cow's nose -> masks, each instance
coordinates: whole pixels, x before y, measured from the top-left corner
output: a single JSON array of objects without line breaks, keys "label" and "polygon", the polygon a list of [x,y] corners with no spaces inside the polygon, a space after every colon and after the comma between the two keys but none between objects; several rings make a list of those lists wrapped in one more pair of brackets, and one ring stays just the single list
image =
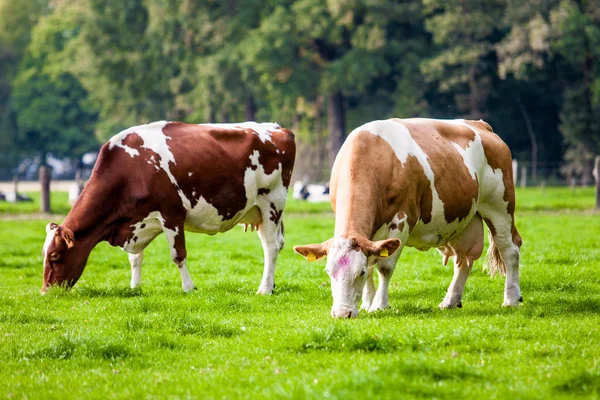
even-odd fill
[{"label": "cow's nose", "polygon": [[345,318],[349,319],[357,316],[357,312],[353,312],[353,310],[338,310],[332,309],[331,314],[332,317],[338,319],[345,319]]}]

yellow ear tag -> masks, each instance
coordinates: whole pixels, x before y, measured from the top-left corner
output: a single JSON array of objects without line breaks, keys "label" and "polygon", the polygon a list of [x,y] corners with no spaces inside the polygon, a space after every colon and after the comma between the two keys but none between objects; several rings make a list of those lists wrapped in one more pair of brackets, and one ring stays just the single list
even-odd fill
[{"label": "yellow ear tag", "polygon": [[383,257],[388,257],[389,254],[387,249],[385,247],[382,251],[381,249],[380,256]]},{"label": "yellow ear tag", "polygon": [[316,256],[311,252],[309,252],[306,258],[307,258],[308,261],[311,262],[316,260]]}]

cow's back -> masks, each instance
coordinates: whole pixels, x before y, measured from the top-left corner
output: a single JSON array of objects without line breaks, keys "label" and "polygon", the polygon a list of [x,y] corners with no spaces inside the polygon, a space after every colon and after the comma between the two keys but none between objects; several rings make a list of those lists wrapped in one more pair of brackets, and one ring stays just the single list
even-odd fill
[{"label": "cow's back", "polygon": [[252,124],[253,129],[265,128],[258,132],[243,125],[198,125],[162,121],[131,128],[113,137],[103,150],[103,176],[108,169],[118,176],[123,196],[136,201],[136,212],[144,218],[148,212],[159,211],[173,215],[188,215],[186,226],[193,230],[212,233],[229,229],[255,201],[258,193],[267,193],[280,187],[285,192],[289,185],[295,154],[293,134],[275,124]]}]

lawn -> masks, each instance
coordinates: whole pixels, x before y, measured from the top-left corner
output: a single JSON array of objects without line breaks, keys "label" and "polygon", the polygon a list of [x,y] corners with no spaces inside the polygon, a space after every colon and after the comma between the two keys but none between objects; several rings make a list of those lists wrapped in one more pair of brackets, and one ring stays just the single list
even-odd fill
[{"label": "lawn", "polygon": [[[437,251],[421,252],[408,248],[401,258],[391,283],[389,310],[372,314],[362,311],[358,319],[337,321],[330,318],[331,294],[323,262],[308,263],[291,251],[292,245],[327,240],[333,232],[333,218],[328,205],[310,205],[292,200],[285,216],[287,244],[278,261],[275,295],[255,296],[262,272],[262,251],[257,235],[238,228],[215,237],[187,234],[189,268],[198,290],[190,294],[182,293],[178,269],[171,263],[165,239],[160,237],[146,250],[140,291],[128,289],[130,274],[126,254],[103,243],[93,251],[81,281],[69,292],[54,288],[45,296],[40,295],[44,226],[50,220],[3,218],[0,227],[0,397],[27,398],[372,398],[482,398],[486,399],[599,398],[600,392],[600,214],[592,212],[593,190],[547,188],[518,190],[517,224],[524,239],[521,280],[524,303],[517,309],[502,308],[503,279],[491,278],[481,272],[481,260],[477,262],[465,291],[463,309],[440,311],[437,307],[452,277],[451,268],[443,267]],[[9,209],[0,207],[0,214],[18,214],[20,205]],[[67,209],[66,197],[56,203],[60,210]],[[30,206],[20,212],[31,213],[36,209]]]}]

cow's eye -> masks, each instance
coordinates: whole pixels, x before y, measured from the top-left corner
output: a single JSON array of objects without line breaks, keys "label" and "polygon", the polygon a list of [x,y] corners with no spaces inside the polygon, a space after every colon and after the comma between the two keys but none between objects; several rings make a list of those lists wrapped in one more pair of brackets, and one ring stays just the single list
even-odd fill
[{"label": "cow's eye", "polygon": [[362,270],[360,274],[361,277],[364,276],[365,272],[365,270]]}]

